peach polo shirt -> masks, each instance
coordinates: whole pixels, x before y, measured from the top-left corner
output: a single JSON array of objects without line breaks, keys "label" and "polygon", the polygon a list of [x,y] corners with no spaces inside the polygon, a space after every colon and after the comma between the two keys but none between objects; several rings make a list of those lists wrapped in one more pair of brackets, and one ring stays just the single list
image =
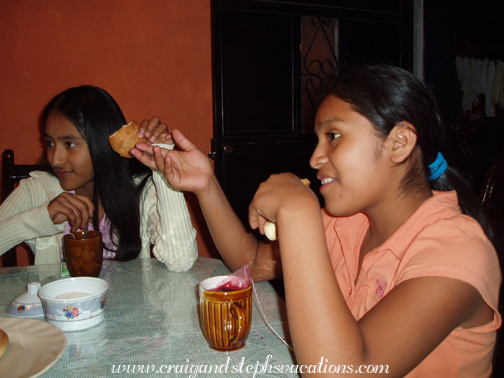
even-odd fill
[{"label": "peach polo shirt", "polygon": [[499,290],[502,278],[497,255],[493,246],[476,220],[460,212],[456,192],[447,192],[436,192],[381,246],[367,254],[363,259],[361,271],[357,273],[360,248],[368,228],[367,217],[363,214],[340,218],[332,217],[323,211],[324,225],[330,256],[335,274],[348,306],[356,320],[360,319],[398,284],[409,279],[426,276],[442,276],[461,280],[474,286],[494,313],[494,320],[486,325],[469,329],[457,328],[411,372],[406,377],[448,378],[453,377],[488,377],[491,373],[492,356],[497,332],[502,322],[498,309]]}]

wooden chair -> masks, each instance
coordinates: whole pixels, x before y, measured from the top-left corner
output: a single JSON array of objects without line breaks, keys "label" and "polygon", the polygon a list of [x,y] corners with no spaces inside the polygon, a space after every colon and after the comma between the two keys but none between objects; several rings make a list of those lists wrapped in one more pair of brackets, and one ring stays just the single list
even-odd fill
[{"label": "wooden chair", "polygon": [[[3,152],[2,171],[2,202],[6,199],[15,188],[17,183],[22,179],[29,177],[29,173],[34,170],[45,171],[51,171],[51,167],[47,165],[42,165],[38,164],[34,165],[19,165],[14,163],[14,154],[13,150],[8,149]],[[3,266],[7,267],[12,266],[17,266],[17,252],[16,247],[13,247],[3,255]],[[33,254],[30,254],[30,264],[33,264]]]}]

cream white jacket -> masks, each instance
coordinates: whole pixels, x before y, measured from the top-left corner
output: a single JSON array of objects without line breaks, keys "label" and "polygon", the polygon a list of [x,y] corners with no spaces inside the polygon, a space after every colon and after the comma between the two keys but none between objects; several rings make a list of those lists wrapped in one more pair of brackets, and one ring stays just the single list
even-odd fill
[{"label": "cream white jacket", "polygon": [[[35,253],[35,265],[59,263],[62,246],[62,239],[66,222],[57,225],[53,224],[47,209],[49,202],[64,191],[61,187],[58,178],[46,172],[36,171],[30,174],[30,178],[22,180],[19,185],[0,207],[0,254],[25,241]],[[191,220],[183,194],[170,186],[162,174],[158,171],[153,171],[153,175],[146,184],[140,197],[141,231],[142,247],[139,258],[149,258],[151,245],[154,244],[153,253],[158,260],[166,265],[170,271],[186,271],[192,267],[198,255],[196,237],[196,231],[193,226]]]}]

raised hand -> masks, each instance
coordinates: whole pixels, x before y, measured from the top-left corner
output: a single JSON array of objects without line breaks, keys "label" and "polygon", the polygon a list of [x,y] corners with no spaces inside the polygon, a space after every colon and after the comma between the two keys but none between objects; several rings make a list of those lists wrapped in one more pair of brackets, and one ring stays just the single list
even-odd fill
[{"label": "raised hand", "polygon": [[171,185],[175,188],[180,190],[193,192],[198,194],[206,190],[214,177],[215,179],[211,160],[197,147],[179,131],[176,128],[172,133],[172,138],[176,144],[176,149],[172,150],[163,149],[157,146],[150,146],[143,143],[138,143],[136,147],[131,150],[132,155],[149,167],[161,171]]}]

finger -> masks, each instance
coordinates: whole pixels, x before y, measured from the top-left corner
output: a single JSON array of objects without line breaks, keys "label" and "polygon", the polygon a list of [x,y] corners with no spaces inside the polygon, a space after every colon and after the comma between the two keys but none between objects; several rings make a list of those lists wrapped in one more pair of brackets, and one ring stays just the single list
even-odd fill
[{"label": "finger", "polygon": [[260,215],[256,212],[255,211],[251,211],[249,215],[249,223],[252,229],[258,229],[261,234],[264,236],[265,232],[264,228],[267,221],[267,219]]},{"label": "finger", "polygon": [[87,196],[77,195],[66,196],[64,200],[68,201],[68,207],[74,212],[75,216],[75,220],[73,223],[76,229],[79,228],[83,229],[90,220],[93,214],[94,210],[94,206],[91,200]]},{"label": "finger", "polygon": [[181,176],[179,171],[172,157],[170,156],[166,156],[165,159],[164,164],[164,168],[163,173],[166,178],[170,184],[171,185],[176,186],[180,184]]},{"label": "finger", "polygon": [[190,151],[197,148],[194,144],[181,133],[178,129],[174,129],[172,132],[172,136],[175,143],[181,150],[186,151]]},{"label": "finger", "polygon": [[83,219],[82,214],[77,207],[72,204],[67,198],[61,198],[61,201],[58,202],[61,206],[59,209],[60,213],[65,215],[67,217],[71,232],[74,232],[81,228]]},{"label": "finger", "polygon": [[87,197],[66,193],[62,193],[51,201],[48,206],[48,212],[51,219],[56,224],[60,224],[66,221],[73,226],[75,226],[74,229],[80,226],[84,226],[88,222],[94,211],[94,206],[91,200]]},{"label": "finger", "polygon": [[267,221],[267,219],[263,217],[259,217],[258,220],[258,227],[261,234],[264,235],[265,233],[265,225]]},{"label": "finger", "polygon": [[89,219],[93,216],[94,210],[94,205],[91,199],[87,196],[83,195],[70,194],[69,196],[65,197],[66,200],[79,210],[85,219],[84,218],[83,227]]},{"label": "finger", "polygon": [[171,133],[169,131],[165,136],[165,141],[170,142],[168,143],[166,144],[174,144],[173,137]]},{"label": "finger", "polygon": [[144,134],[150,141],[150,138],[155,129],[161,124],[160,118],[157,116],[153,116],[150,121],[149,121]]},{"label": "finger", "polygon": [[149,142],[154,143],[156,142],[160,135],[164,134],[168,134],[168,127],[167,125],[163,123],[159,123],[151,133],[151,135],[149,138]]},{"label": "finger", "polygon": [[138,143],[136,143],[135,147],[130,151],[136,150],[141,152],[139,153],[145,153],[151,156],[153,155],[153,146],[149,144],[140,142]]},{"label": "finger", "polygon": [[[92,217],[94,213],[95,207],[91,199],[88,197],[86,196],[76,195],[74,196],[84,202],[86,208],[87,208],[87,215],[88,213],[89,218],[93,218]],[[88,219],[84,224],[88,222],[90,220]],[[86,213],[85,211],[86,209],[83,209],[84,210],[83,213]]]},{"label": "finger", "polygon": [[152,148],[153,146],[148,145],[144,143],[137,143],[136,147],[135,147],[130,150],[130,154],[140,161],[143,164],[148,167],[152,169],[156,169],[155,163],[152,154]]},{"label": "finger", "polygon": [[165,176],[169,176],[172,178],[174,178],[175,174],[175,167],[173,159],[171,156],[166,156],[164,162],[164,170]]},{"label": "finger", "polygon": [[66,213],[66,207],[60,203],[63,201],[60,197],[57,197],[55,198],[49,202],[47,209],[50,218],[53,222],[55,224],[60,224],[66,221],[68,221],[68,217]]},{"label": "finger", "polygon": [[249,217],[249,223],[252,229],[257,229],[259,226],[259,215],[256,210],[254,205],[254,201],[253,199],[249,206],[248,219]]},{"label": "finger", "polygon": [[149,123],[149,121],[147,120],[143,120],[140,124],[138,131],[138,135],[140,139],[141,138],[143,137]]},{"label": "finger", "polygon": [[154,146],[154,160],[156,168],[157,169],[164,174],[165,168],[165,157],[162,152],[163,152],[161,148],[157,146]]}]

